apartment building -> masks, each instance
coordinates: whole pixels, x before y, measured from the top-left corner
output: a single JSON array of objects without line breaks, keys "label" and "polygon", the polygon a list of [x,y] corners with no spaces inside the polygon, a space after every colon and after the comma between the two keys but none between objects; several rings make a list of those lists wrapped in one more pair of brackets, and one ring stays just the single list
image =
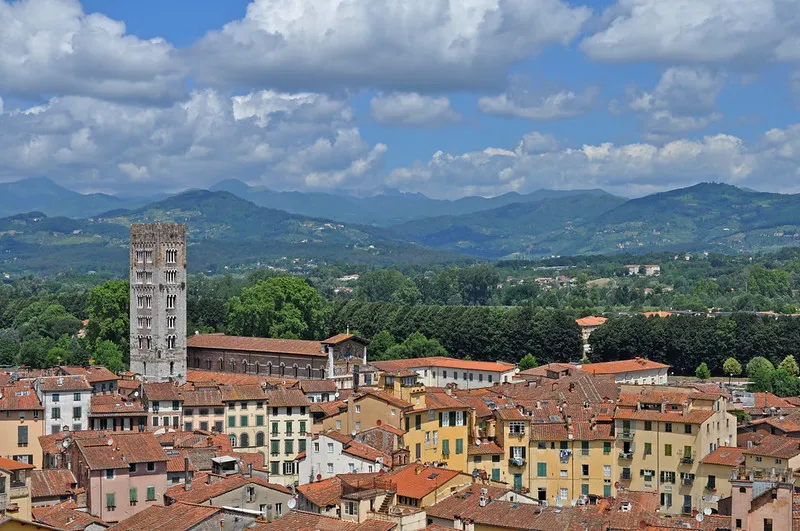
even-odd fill
[{"label": "apartment building", "polygon": [[467,471],[467,448],[470,438],[470,423],[474,422],[470,417],[471,408],[463,402],[441,390],[424,392],[413,397],[414,408],[404,412],[404,428],[406,432],[403,438],[403,444],[409,449],[411,460],[420,463],[434,464],[447,467],[454,470]]},{"label": "apartment building", "polygon": [[704,488],[704,493],[702,499],[702,509],[709,507],[713,509],[719,509],[718,505],[719,501],[728,497],[732,494],[731,478],[735,476],[734,471],[743,467],[745,459],[743,454],[744,448],[721,446],[701,460],[699,477],[695,478]]},{"label": "apartment building", "polygon": [[244,452],[259,452],[263,454],[265,450],[268,412],[267,407],[267,395],[261,385],[232,385],[220,387],[221,396],[226,416],[225,432],[229,437],[232,447]]},{"label": "apartment building", "polygon": [[506,383],[511,381],[516,373],[517,369],[516,365],[503,362],[490,362],[463,360],[446,357],[428,357],[397,360],[370,362],[379,370],[390,373],[398,371],[409,370],[417,373],[420,383],[428,387],[444,387],[450,384],[455,384],[460,389],[474,389],[492,386],[496,383]]},{"label": "apartment building", "polygon": [[285,485],[297,484],[299,480],[299,472],[296,459],[298,454],[307,451],[306,445],[312,422],[308,400],[299,389],[278,389],[267,392],[270,428],[269,437],[269,465],[271,481]]},{"label": "apartment building", "polygon": [[668,384],[668,373],[670,366],[643,358],[637,357],[633,359],[595,363],[580,365],[579,369],[594,375],[612,375],[617,383],[623,384],[646,385],[651,384],[664,385]]},{"label": "apartment building", "polygon": [[0,514],[11,516],[27,521],[31,521],[31,473],[33,465],[20,462],[0,456]]},{"label": "apartment building", "polygon": [[61,375],[84,375],[92,388],[92,394],[116,393],[118,387],[119,377],[103,366],[80,367],[72,366],[59,366],[57,372]]},{"label": "apartment building", "polygon": [[132,431],[145,431],[148,426],[148,414],[140,398],[128,397],[115,393],[108,394],[96,394],[91,397],[89,416],[90,429],[95,430]]},{"label": "apartment building", "polygon": [[305,453],[298,457],[298,475],[300,484],[331,478],[339,474],[372,473],[390,469],[392,463],[390,455],[369,446],[358,441],[349,435],[334,431],[330,431],[309,439]]},{"label": "apartment building", "polygon": [[89,429],[88,417],[91,404],[92,387],[87,380],[85,375],[69,375],[63,376],[38,377],[33,385],[44,409],[46,432],[51,434],[69,430],[76,431]]},{"label": "apartment building", "polygon": [[[531,419],[523,415],[516,407],[506,407],[494,410],[496,440],[498,445],[503,448],[504,454],[501,461],[506,464],[506,473],[505,477],[500,469],[500,478],[512,486],[518,493],[530,488],[530,482],[528,469],[529,465],[528,458]],[[546,490],[542,494],[543,498],[538,499],[546,499]]]},{"label": "apartment building", "polygon": [[183,406],[183,398],[175,384],[171,382],[151,382],[142,384],[142,403],[150,419],[150,429],[154,431],[161,429],[180,429]]},{"label": "apartment building", "polygon": [[0,439],[0,455],[21,462],[34,465],[39,469],[42,465],[42,451],[39,441],[39,437],[45,434],[44,410],[36,393],[31,387],[22,385],[0,388],[0,431],[3,435]]},{"label": "apartment building", "polygon": [[705,487],[696,479],[700,476],[699,467],[702,459],[719,447],[736,445],[736,418],[726,411],[726,398],[720,393],[703,393],[681,388],[656,389],[645,387],[638,390],[628,389],[620,393],[614,417],[620,483],[624,488],[636,491],[659,492],[662,513],[669,514],[688,514],[702,505]]},{"label": "apartment building", "polygon": [[342,403],[343,407],[334,406],[335,402],[329,404],[337,410],[333,411],[322,420],[319,431],[329,431],[333,430],[347,433],[360,432],[376,426],[388,425],[398,429],[402,429],[404,412],[413,407],[411,403],[389,392],[373,389],[365,389],[352,396]]},{"label": "apartment building", "polygon": [[218,387],[208,387],[182,391],[183,401],[183,431],[192,431],[196,429],[224,433],[225,429],[225,405],[222,399],[222,394]]}]

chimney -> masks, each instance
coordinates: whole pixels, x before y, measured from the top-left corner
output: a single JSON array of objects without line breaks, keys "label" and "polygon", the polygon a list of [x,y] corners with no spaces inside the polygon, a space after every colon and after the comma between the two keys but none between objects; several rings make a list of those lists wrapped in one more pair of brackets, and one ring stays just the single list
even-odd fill
[{"label": "chimney", "polygon": [[185,481],[184,484],[184,488],[187,492],[192,489],[192,475],[189,469],[189,457],[185,455],[184,462],[184,477]]},{"label": "chimney", "polygon": [[212,476],[211,473],[208,473],[206,479],[206,484],[209,485],[210,485],[212,480]]},{"label": "chimney", "polygon": [[266,507],[266,518],[268,523],[272,523],[273,521],[273,505],[271,504],[267,504]]},{"label": "chimney", "polygon": [[359,365],[354,364],[352,368],[353,380],[353,393],[357,393],[359,386]]},{"label": "chimney", "polygon": [[252,478],[253,467],[252,463],[248,463],[247,468],[247,475],[246,477]]}]

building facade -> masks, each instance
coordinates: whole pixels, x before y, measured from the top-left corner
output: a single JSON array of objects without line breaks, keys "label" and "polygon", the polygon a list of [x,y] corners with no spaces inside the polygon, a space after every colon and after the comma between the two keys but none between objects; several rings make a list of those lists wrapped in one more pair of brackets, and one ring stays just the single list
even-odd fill
[{"label": "building facade", "polygon": [[38,438],[45,434],[44,410],[34,389],[26,386],[0,388],[0,431],[3,435],[0,439],[0,456],[8,458],[21,462],[34,465],[38,468],[42,468],[42,449]]},{"label": "building facade", "polygon": [[142,375],[151,382],[177,381],[183,383],[186,379],[186,232],[185,224],[131,224],[130,231],[130,362],[132,371]]},{"label": "building facade", "polygon": [[89,429],[88,417],[91,407],[92,388],[84,375],[69,375],[63,376],[40,377],[36,380],[35,389],[44,409],[45,417],[45,429],[47,434],[57,433],[61,431],[77,431]]},{"label": "building facade", "polygon": [[300,482],[297,458],[298,454],[308,451],[306,447],[312,423],[309,404],[306,398],[300,390],[294,389],[280,389],[267,392],[267,397],[269,408],[269,452],[268,457],[271,481],[285,485],[292,485]]}]

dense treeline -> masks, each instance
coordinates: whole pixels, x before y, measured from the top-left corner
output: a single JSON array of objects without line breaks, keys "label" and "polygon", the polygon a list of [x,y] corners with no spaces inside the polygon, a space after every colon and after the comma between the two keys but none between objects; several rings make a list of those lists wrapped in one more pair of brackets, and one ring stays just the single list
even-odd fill
[{"label": "dense treeline", "polygon": [[800,319],[786,316],[779,317],[740,313],[734,313],[729,316],[709,317],[698,315],[675,315],[668,317],[646,317],[639,315],[628,317],[613,317],[592,333],[589,339],[592,350],[590,358],[594,361],[605,361],[630,358],[639,356],[672,365],[676,374],[694,374],[697,367],[705,361],[712,374],[723,375],[723,364],[727,358],[734,357],[743,367],[752,359],[760,356],[777,365],[787,356],[796,354],[800,338]]}]

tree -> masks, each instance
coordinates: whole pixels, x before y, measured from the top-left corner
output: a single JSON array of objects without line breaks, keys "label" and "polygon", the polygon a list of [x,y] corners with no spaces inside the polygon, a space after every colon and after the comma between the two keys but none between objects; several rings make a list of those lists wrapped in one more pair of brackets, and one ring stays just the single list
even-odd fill
[{"label": "tree", "polygon": [[537,359],[531,354],[529,353],[519,360],[519,369],[522,371],[534,368],[538,366]]},{"label": "tree", "polygon": [[359,300],[373,302],[403,302],[410,298],[421,297],[419,290],[414,283],[400,272],[395,270],[385,269],[378,269],[380,270],[371,271],[361,276],[355,291],[355,297]]},{"label": "tree", "polygon": [[67,365],[71,364],[71,355],[69,350],[59,346],[55,346],[47,351],[45,359],[45,367],[49,368],[61,365]]},{"label": "tree", "polygon": [[731,385],[731,381],[733,376],[739,376],[742,372],[742,367],[738,360],[733,357],[728,357],[723,364],[723,372],[729,376],[729,388]]},{"label": "tree", "polygon": [[258,281],[254,286],[243,289],[241,296],[232,297],[227,304],[227,330],[228,334],[258,337],[274,337],[312,340],[319,337],[323,333],[325,312],[322,298],[318,292],[302,279],[294,277],[278,277]]},{"label": "tree", "polygon": [[372,338],[368,347],[368,352],[369,360],[374,361],[379,361],[387,359],[386,357],[389,350],[397,344],[393,336],[388,331],[384,330],[377,334]]},{"label": "tree", "polygon": [[53,341],[48,338],[35,338],[23,342],[20,347],[18,354],[17,364],[35,368],[45,368],[46,360],[47,353],[53,345]]},{"label": "tree", "polygon": [[88,310],[89,322],[86,329],[86,338],[92,349],[103,341],[109,341],[118,346],[126,355],[129,351],[129,313],[130,289],[128,281],[114,280],[105,283],[91,290],[88,299]]},{"label": "tree", "polygon": [[797,396],[800,392],[800,379],[783,369],[778,368],[773,374],[773,392],[778,396],[784,397],[789,396]]},{"label": "tree", "polygon": [[773,364],[764,357],[759,356],[752,359],[747,365],[746,370],[747,376],[750,382],[748,389],[753,392],[772,392],[773,386],[773,377],[775,370]]},{"label": "tree", "polygon": [[438,356],[448,356],[447,350],[435,339],[429,339],[419,332],[414,332],[402,343],[394,346],[389,349],[386,355],[388,359],[418,358]]},{"label": "tree", "polygon": [[698,379],[703,380],[708,379],[711,375],[710,371],[706,363],[702,362],[696,369],[695,374]]},{"label": "tree", "polygon": [[797,363],[793,355],[787,355],[780,363],[777,368],[785,371],[791,375],[796,376],[800,373],[800,368]]},{"label": "tree", "polygon": [[94,360],[95,364],[102,365],[111,371],[116,373],[124,371],[123,354],[120,348],[115,344],[108,340],[104,340],[97,344],[94,350]]}]

